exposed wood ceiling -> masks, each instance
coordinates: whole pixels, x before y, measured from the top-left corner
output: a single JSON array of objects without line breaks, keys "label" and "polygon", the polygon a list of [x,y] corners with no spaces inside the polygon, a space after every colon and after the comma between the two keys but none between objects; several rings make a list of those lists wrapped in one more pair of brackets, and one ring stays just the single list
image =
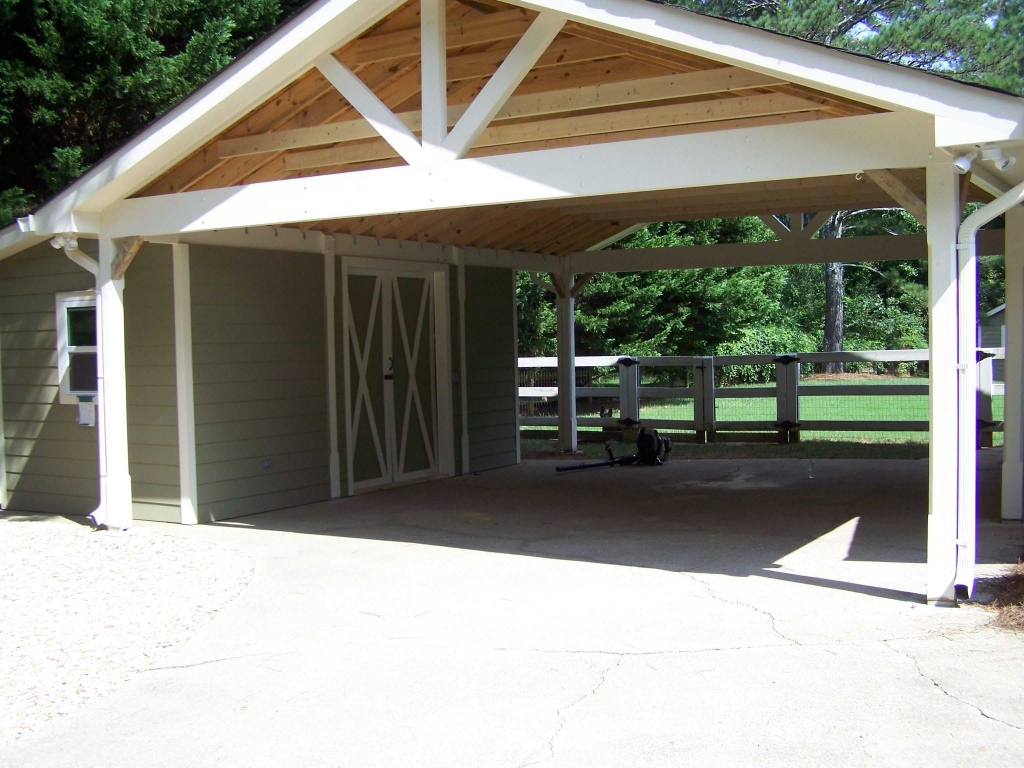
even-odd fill
[{"label": "exposed wood ceiling", "polygon": [[[774,78],[571,22],[567,24],[468,153],[471,157],[639,138],[848,117],[880,111]],[[652,193],[611,200],[590,199],[558,204],[512,205],[308,223],[304,227],[339,233],[562,254],[585,248],[639,222],[893,205],[890,198],[869,180],[844,177]],[[405,164],[316,69],[312,69],[139,193],[147,196]],[[489,0],[459,0],[447,3],[447,65],[449,125],[453,125],[534,20],[535,12]],[[415,133],[420,121],[419,0],[411,0],[335,54]],[[906,184],[923,192],[923,172],[904,174]]]}]

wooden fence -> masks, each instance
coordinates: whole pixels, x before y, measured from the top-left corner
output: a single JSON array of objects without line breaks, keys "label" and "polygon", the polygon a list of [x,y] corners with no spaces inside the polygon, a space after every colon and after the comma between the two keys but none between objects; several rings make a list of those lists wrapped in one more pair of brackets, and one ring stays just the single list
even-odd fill
[{"label": "wooden fence", "polygon": [[[696,442],[743,440],[799,441],[801,431],[830,432],[928,432],[928,419],[898,420],[860,419],[801,419],[800,398],[817,397],[851,397],[893,398],[928,395],[928,381],[922,377],[922,383],[900,383],[884,384],[852,381],[836,383],[804,383],[801,379],[801,366],[835,363],[887,365],[907,364],[926,365],[930,357],[928,349],[852,351],[837,353],[796,353],[777,355],[676,356],[657,357],[615,356],[577,357],[577,369],[606,369],[605,380],[617,381],[617,386],[577,386],[577,401],[595,399],[608,403],[607,414],[578,417],[578,426],[603,428],[590,434],[597,439],[637,424],[674,432],[693,432]],[[993,361],[1005,357],[1003,348],[983,348],[978,350],[978,417],[980,446],[992,446],[992,433],[1002,431],[1002,422],[993,420],[993,397],[1003,395],[1003,383],[993,381]],[[536,428],[558,426],[557,415],[539,413],[538,405],[557,401],[557,386],[519,386],[519,396],[525,412],[521,412],[520,425],[527,436],[551,435]],[[775,400],[774,419],[717,420],[716,402],[730,398]],[[715,371],[727,366],[767,366],[774,370],[774,384],[755,386],[718,386]],[[693,400],[693,419],[643,418],[641,403],[669,399]],[[687,369],[687,386],[643,386],[642,373],[657,369]],[[519,358],[520,382],[537,380],[527,372],[557,368],[557,357]],[[588,380],[599,382],[603,376],[593,374]]]}]

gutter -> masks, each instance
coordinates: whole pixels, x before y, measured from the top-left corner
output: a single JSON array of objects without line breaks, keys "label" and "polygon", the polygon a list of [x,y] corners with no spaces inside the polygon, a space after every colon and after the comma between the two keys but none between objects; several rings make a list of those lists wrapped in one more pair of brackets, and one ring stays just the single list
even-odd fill
[{"label": "gutter", "polygon": [[[1019,204],[1024,203],[1024,181],[974,212],[965,219],[959,229],[957,245],[957,272],[960,276],[969,265],[973,267],[977,256],[977,234],[982,227]],[[968,597],[973,593],[976,553],[976,512],[967,520],[964,516],[964,506],[958,503],[957,524],[957,557],[954,583],[958,595],[965,593]],[[959,468],[958,489],[974,488],[974,478],[967,478],[963,460],[958,462]],[[968,382],[961,380],[959,390],[960,409],[965,408],[964,397],[974,397],[974,387],[965,386]],[[961,359],[960,370],[965,374],[976,370],[974,362],[974,353],[970,352],[967,360]],[[964,435],[959,438],[959,451],[973,450],[975,437],[973,431],[968,437],[970,448],[966,446]]]}]

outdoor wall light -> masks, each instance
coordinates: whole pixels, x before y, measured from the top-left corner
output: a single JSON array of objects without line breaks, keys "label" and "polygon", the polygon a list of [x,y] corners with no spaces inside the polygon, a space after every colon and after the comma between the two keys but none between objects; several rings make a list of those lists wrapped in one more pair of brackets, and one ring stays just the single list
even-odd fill
[{"label": "outdoor wall light", "polygon": [[953,163],[954,170],[961,175],[967,174],[972,169],[973,160],[977,157],[978,151],[974,151],[956,158]]},{"label": "outdoor wall light", "polygon": [[995,167],[1000,171],[1005,172],[1015,164],[1016,158],[1012,156],[1008,157],[1004,156],[1002,149],[997,147],[982,149],[981,155],[983,160],[992,161]]}]

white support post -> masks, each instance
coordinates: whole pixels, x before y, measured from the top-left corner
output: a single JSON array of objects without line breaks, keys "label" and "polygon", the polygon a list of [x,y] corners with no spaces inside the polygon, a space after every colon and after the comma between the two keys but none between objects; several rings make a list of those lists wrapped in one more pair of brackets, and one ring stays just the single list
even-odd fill
[{"label": "white support post", "polygon": [[112,238],[100,237],[96,296],[97,300],[97,415],[100,481],[100,504],[93,517],[95,523],[111,529],[126,529],[132,526],[132,488],[129,468],[126,395],[125,324],[123,299],[124,279],[113,279],[113,265],[118,253],[117,243]]},{"label": "white support post", "polygon": [[[977,399],[977,414],[979,426],[983,424],[990,424],[993,420],[993,409],[992,405],[993,389],[993,378],[994,358],[986,357],[978,362]],[[993,433],[989,430],[982,431],[979,427],[977,435],[977,448],[993,448]]]},{"label": "white support post", "polygon": [[333,500],[341,497],[341,466],[340,462],[337,385],[337,365],[335,313],[336,295],[336,269],[337,261],[334,238],[329,236],[324,239],[324,272],[325,328],[327,392],[327,405],[329,424],[329,463],[330,495]]},{"label": "white support post", "polygon": [[[465,264],[459,263],[457,270],[459,313],[460,367],[461,432],[461,465],[463,474],[468,475],[470,471],[468,394],[468,372],[466,333],[466,281]],[[518,385],[516,391],[518,399]]]},{"label": "white support post", "polygon": [[930,434],[928,535],[927,546],[927,600],[931,603],[953,605],[956,601],[955,586],[957,579],[959,481],[959,385],[962,379],[959,363],[958,280],[957,237],[960,220],[958,178],[949,162],[927,167],[927,224],[929,248],[930,364]]},{"label": "white support post", "polygon": [[557,314],[558,394],[558,424],[559,446],[562,451],[573,452],[577,451],[577,419],[575,375],[575,351],[574,310],[575,300],[571,298],[573,283],[573,273],[564,269],[558,282]]},{"label": "white support post", "polygon": [[421,116],[423,152],[426,157],[436,157],[448,134],[446,20],[446,0],[421,0]]},{"label": "white support post", "polygon": [[618,361],[619,375],[619,421],[627,422],[630,426],[640,421],[639,385],[640,377],[640,366],[634,357],[623,357]]},{"label": "white support post", "polygon": [[180,500],[180,523],[193,526],[198,523],[198,503],[194,393],[192,330],[190,287],[190,247],[186,244],[173,244],[172,249],[177,408]]},{"label": "white support post", "polygon": [[9,502],[6,467],[6,451],[4,429],[3,404],[2,367],[2,344],[0,344],[0,509],[8,509]]},{"label": "white support post", "polygon": [[1024,207],[1018,206],[1006,213],[1005,248],[1005,288],[1006,308],[1004,313],[1006,334],[1005,348],[1004,445],[1002,480],[1002,519],[1020,521],[1024,512]]}]

